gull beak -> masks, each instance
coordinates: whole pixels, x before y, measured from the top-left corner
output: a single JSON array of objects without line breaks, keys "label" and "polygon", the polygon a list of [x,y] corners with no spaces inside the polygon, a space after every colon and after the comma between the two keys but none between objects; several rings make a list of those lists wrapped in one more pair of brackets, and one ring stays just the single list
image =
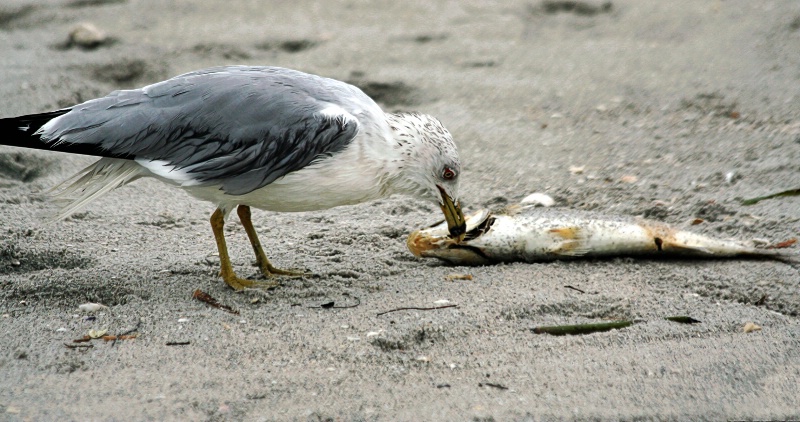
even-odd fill
[{"label": "gull beak", "polygon": [[459,242],[465,237],[466,231],[466,220],[459,204],[453,201],[451,197],[447,195],[443,188],[437,186],[441,192],[442,202],[441,208],[444,214],[447,223],[450,236],[454,239]]}]

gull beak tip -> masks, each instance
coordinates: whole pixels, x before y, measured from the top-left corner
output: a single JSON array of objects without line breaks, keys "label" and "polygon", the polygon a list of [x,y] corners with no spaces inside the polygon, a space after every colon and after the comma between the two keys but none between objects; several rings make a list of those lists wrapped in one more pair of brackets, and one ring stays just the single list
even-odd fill
[{"label": "gull beak tip", "polygon": [[466,232],[466,223],[463,223],[459,225],[454,227],[449,228],[449,232],[450,236],[457,241],[460,242],[465,238]]},{"label": "gull beak tip", "polygon": [[443,202],[441,207],[445,217],[448,226],[448,230],[451,237],[452,238],[459,242],[463,240],[466,234],[466,220],[459,204],[447,195],[442,192],[442,196]]}]

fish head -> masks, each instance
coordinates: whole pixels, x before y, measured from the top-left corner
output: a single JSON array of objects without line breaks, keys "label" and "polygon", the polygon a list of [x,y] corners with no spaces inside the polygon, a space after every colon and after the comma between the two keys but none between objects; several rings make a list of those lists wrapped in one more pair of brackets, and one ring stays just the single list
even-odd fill
[{"label": "fish head", "polygon": [[451,236],[447,220],[422,230],[418,230],[410,234],[407,240],[407,247],[416,257],[435,258],[457,265],[487,265],[490,261],[480,248],[469,244],[482,235],[491,224],[493,218],[488,210],[482,210],[466,217],[466,235],[456,236]]}]

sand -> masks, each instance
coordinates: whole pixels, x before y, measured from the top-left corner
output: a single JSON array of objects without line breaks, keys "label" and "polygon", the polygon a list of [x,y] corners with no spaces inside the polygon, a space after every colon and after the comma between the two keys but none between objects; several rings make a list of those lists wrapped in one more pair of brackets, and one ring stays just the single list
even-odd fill
[{"label": "sand", "polygon": [[[402,197],[314,213],[280,214],[254,211],[254,221],[273,261],[280,266],[309,269],[315,277],[287,281],[277,290],[233,292],[218,278],[214,243],[207,220],[215,207],[153,180],[140,180],[106,196],[64,222],[45,223],[57,207],[43,193],[90,162],[92,158],[0,147],[0,419],[7,420],[651,420],[800,419],[800,276],[797,265],[771,261],[647,260],[627,258],[464,268],[416,258],[405,249],[405,235],[441,218],[437,207]],[[278,65],[357,83],[387,110],[415,110],[438,116],[453,133],[463,159],[462,201],[467,211],[513,203],[535,191],[553,196],[557,207],[650,218],[719,237],[784,241],[800,234],[800,197],[783,197],[745,207],[740,199],[800,187],[800,3],[792,1],[684,1],[542,2],[312,1],[3,0],[0,11],[0,117],[46,111],[199,68],[227,64]],[[531,327],[601,321],[635,319],[634,326],[604,333],[564,337],[533,334]],[[226,228],[236,270],[247,277],[257,275],[245,233],[237,223]],[[110,38],[99,46],[87,49],[65,43],[71,29],[80,22],[92,22]],[[118,334],[135,329],[135,340],[73,342],[93,329]],[[234,315],[191,298],[197,288],[240,312]],[[401,307],[433,307],[445,300],[456,308],[379,313]],[[662,319],[674,315],[688,315],[702,322],[687,326]],[[92,314],[77,309],[90,301],[109,307]],[[449,274],[472,274],[473,280],[446,281]],[[748,321],[762,329],[744,333]]]}]

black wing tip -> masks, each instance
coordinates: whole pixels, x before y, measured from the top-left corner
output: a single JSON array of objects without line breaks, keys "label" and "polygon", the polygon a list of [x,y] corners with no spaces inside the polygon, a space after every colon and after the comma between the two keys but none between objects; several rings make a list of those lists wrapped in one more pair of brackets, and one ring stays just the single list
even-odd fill
[{"label": "black wing tip", "polygon": [[[19,116],[7,118],[0,118],[0,144],[4,145],[34,148],[39,148],[33,140],[39,141],[36,132],[44,125],[53,119],[67,113],[72,109],[68,108],[49,112]],[[31,145],[27,144],[34,143]]]},{"label": "black wing tip", "polygon": [[136,158],[128,155],[111,154],[107,151],[102,150],[98,145],[60,142],[58,140],[44,141],[37,132],[45,125],[53,119],[68,113],[73,108],[66,108],[48,112],[7,118],[0,118],[0,145],[15,147],[72,153],[85,155],[127,159]]}]

